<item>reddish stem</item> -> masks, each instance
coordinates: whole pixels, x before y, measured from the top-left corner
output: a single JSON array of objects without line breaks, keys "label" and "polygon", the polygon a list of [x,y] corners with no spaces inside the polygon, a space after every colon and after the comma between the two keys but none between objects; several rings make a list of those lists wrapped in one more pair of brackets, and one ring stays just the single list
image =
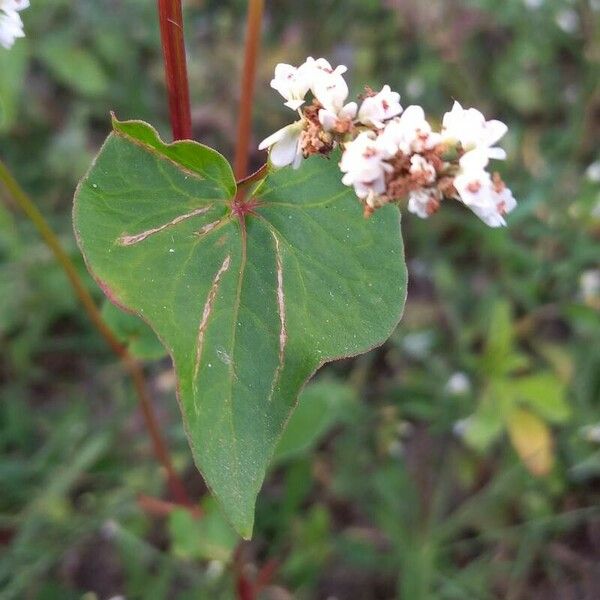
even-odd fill
[{"label": "reddish stem", "polygon": [[158,9],[166,79],[169,101],[170,118],[174,140],[191,139],[192,135],[190,101],[185,52],[181,0],[158,0]]},{"label": "reddish stem", "polygon": [[248,9],[246,40],[242,78],[237,135],[234,164],[234,171],[237,178],[241,179],[246,176],[248,168],[252,110],[257,59],[260,42],[263,8],[264,10],[264,0],[249,0]]},{"label": "reddish stem", "polygon": [[174,503],[162,499],[140,494],[137,499],[139,506],[146,512],[152,515],[160,517],[165,517],[169,515],[174,511],[182,508],[186,509],[194,518],[198,518],[202,517],[203,513],[202,509],[198,506],[192,505],[182,505],[182,503]]}]

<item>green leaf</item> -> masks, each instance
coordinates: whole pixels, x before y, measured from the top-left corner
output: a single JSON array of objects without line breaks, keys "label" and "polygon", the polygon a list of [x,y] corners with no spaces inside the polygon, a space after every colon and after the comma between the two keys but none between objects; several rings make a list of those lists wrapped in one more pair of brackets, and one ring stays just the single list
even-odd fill
[{"label": "green leaf", "polygon": [[242,217],[232,209],[236,188],[230,165],[216,151],[191,141],[165,145],[150,126],[141,122],[115,122],[114,129],[76,192],[74,219],[77,238],[90,270],[110,299],[139,315],[150,324],[172,356],[177,376],[181,409],[195,461],[236,529],[245,537],[251,536],[255,501],[270,460],[302,386],[324,362],[361,353],[385,341],[399,321],[405,300],[406,276],[398,209],[390,204],[366,221],[353,192],[341,184],[337,160],[312,157],[299,170],[283,169],[269,174],[253,193],[254,210]]},{"label": "green leaf", "polygon": [[481,452],[487,450],[495,440],[499,437],[503,430],[504,424],[504,416],[492,392],[488,390],[482,399],[475,413],[471,416],[467,418],[464,436],[465,442],[471,447]]},{"label": "green leaf", "polygon": [[519,378],[511,382],[515,396],[532,409],[543,418],[551,422],[558,423],[566,421],[570,414],[570,408],[565,398],[565,385],[552,373],[547,372]]},{"label": "green leaf", "polygon": [[126,345],[131,354],[143,360],[157,360],[166,356],[167,352],[149,326],[137,316],[120,309],[108,301],[105,301],[102,310],[102,315],[106,323],[121,342]]},{"label": "green leaf", "polygon": [[101,65],[93,54],[82,48],[74,47],[73,42],[65,33],[59,33],[45,38],[38,51],[38,56],[47,66],[58,81],[80,93],[91,96],[95,96],[103,93],[108,89],[109,81]]},{"label": "green leaf", "polygon": [[335,424],[340,421],[344,411],[355,399],[356,394],[351,386],[332,381],[318,381],[307,386],[300,395],[297,407],[289,421],[286,429],[278,444],[275,454],[275,461],[280,462],[302,455],[312,449],[327,431]]},{"label": "green leaf", "polygon": [[208,498],[202,503],[203,513],[201,517],[195,518],[187,509],[177,509],[170,514],[168,523],[171,536],[173,540],[174,551],[176,555],[186,558],[194,558],[208,560],[219,560],[225,562],[229,561],[232,553],[238,542],[238,537],[227,522],[213,500]]},{"label": "green leaf", "polygon": [[514,360],[512,356],[513,346],[513,331],[511,311],[510,305],[504,301],[498,301],[493,305],[489,319],[489,325],[485,350],[481,359],[481,372],[487,377],[500,377],[507,374],[514,368],[520,364],[519,359]]}]

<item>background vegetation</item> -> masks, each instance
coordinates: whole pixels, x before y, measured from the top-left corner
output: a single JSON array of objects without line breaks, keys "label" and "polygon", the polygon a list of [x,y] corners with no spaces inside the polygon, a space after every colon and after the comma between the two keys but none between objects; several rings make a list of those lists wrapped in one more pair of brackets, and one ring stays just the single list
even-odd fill
[{"label": "background vegetation", "polygon": [[[505,231],[490,230],[457,205],[424,222],[406,214],[403,224],[410,275],[408,304],[403,322],[385,346],[365,356],[325,367],[302,397],[299,414],[283,443],[259,501],[255,539],[240,546],[210,499],[203,499],[204,519],[153,501],[166,495],[163,473],[156,466],[128,378],[80,310],[61,271],[28,222],[7,202],[0,206],[0,599],[159,599],[234,598],[239,580],[258,581],[262,598],[336,599],[598,599],[600,584],[600,7],[598,0],[281,0],[267,3],[254,122],[256,141],[285,123],[288,116],[268,84],[276,62],[300,62],[308,53],[348,65],[358,94],[358,81],[400,90],[403,104],[421,103],[431,115],[442,115],[455,98],[511,125],[504,144],[510,156],[502,172],[520,202]],[[0,55],[0,153],[58,231],[99,302],[102,295],[86,274],[72,235],[70,215],[73,190],[109,129],[108,113],[151,121],[168,138],[167,106],[154,2],[143,0],[34,0],[23,16],[28,37]],[[233,152],[246,3],[239,0],[190,0],[185,7],[195,138],[231,156]],[[199,499],[206,491],[192,464],[178,413],[171,365],[130,319],[114,326],[148,356],[146,368],[162,424],[191,494]],[[114,324],[121,314],[106,308]],[[255,151],[255,167],[265,158]]]}]

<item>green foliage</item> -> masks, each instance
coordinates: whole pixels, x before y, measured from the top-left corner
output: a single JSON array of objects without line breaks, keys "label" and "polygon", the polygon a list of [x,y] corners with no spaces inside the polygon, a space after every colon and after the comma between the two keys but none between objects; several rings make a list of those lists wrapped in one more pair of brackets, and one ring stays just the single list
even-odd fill
[{"label": "green foliage", "polygon": [[246,537],[251,535],[255,499],[278,440],[302,385],[325,362],[363,352],[386,340],[401,316],[406,292],[406,277],[397,208],[391,207],[366,222],[351,192],[341,184],[334,162],[316,157],[298,171],[287,169],[270,174],[252,193],[252,212],[238,220],[234,211],[235,182],[228,164],[216,151],[189,141],[165,146],[148,124],[114,121],[114,130],[78,189],[74,212],[75,230],[88,265],[108,298],[139,314],[152,326],[172,356],[177,375],[180,402],[195,461],[237,530]]},{"label": "green foliage", "polygon": [[174,546],[173,550],[176,555],[188,559],[196,559],[215,560],[223,562],[228,562],[238,541],[238,537],[224,518],[215,501],[209,498],[202,504],[202,516],[195,518],[186,509],[177,509],[169,515],[169,529]]},{"label": "green foliage", "polygon": [[[498,166],[520,202],[505,231],[490,231],[453,206],[424,222],[408,214],[403,222],[410,276],[406,315],[388,344],[359,358],[327,366],[316,382],[351,387],[357,400],[344,401],[328,432],[314,438],[312,416],[302,451],[273,465],[259,497],[253,541],[242,546],[240,567],[251,576],[274,558],[280,564],[262,597],[289,595],[300,600],[333,596],[350,600],[399,597],[420,589],[431,600],[567,598],[574,593],[594,599],[597,594],[597,543],[600,400],[600,294],[581,285],[584,274],[598,269],[599,185],[587,171],[598,155],[597,101],[599,16],[593,2],[497,0],[383,2],[372,0],[281,0],[267,5],[257,79],[253,129],[256,142],[294,117],[269,86],[275,62],[297,63],[310,54],[352,66],[351,94],[361,93],[357,82],[388,83],[402,93],[402,106],[421,102],[429,114],[443,114],[454,97],[510,124],[505,146],[510,159]],[[142,512],[136,494],[166,496],[164,475],[155,463],[126,376],[77,305],[60,269],[26,220],[2,197],[0,220],[0,598],[54,600],[123,597],[148,600],[230,600],[236,596],[234,572],[219,562],[179,555],[167,519]],[[7,52],[0,48],[0,154],[54,226],[99,303],[104,296],[86,272],[73,238],[70,216],[73,189],[107,134],[106,110],[154,122],[164,135],[170,130],[155,4],[146,0],[36,0],[23,14],[27,36]],[[185,2],[186,36],[195,137],[230,157],[233,153],[238,96],[237,77],[247,2]],[[150,390],[174,459],[195,500],[207,493],[195,474],[174,396],[173,374],[166,360],[145,363]],[[552,433],[554,467],[546,477],[532,477],[512,447],[503,403],[536,418]],[[90,94],[44,59],[45,40],[59,37],[74,54],[83,50],[110,84]],[[483,365],[492,317],[498,310],[509,324],[510,351]],[[133,338],[141,320],[113,309]],[[455,424],[471,414],[468,441],[454,434]],[[457,371],[466,374],[467,385],[455,390],[449,384]],[[576,26],[569,34],[559,24],[566,14]],[[320,405],[308,384],[300,397]],[[260,167],[265,155],[254,150],[251,164]],[[476,453],[469,443],[482,428]]]},{"label": "green foliage", "polygon": [[293,413],[277,446],[274,457],[276,463],[290,460],[306,454],[316,446],[323,436],[336,424],[343,420],[344,415],[356,400],[354,391],[351,387],[332,380],[320,380],[307,386],[300,395],[297,407]]},{"label": "green foliage", "polygon": [[109,81],[96,57],[84,48],[74,47],[73,41],[61,33],[46,37],[40,46],[39,50],[41,58],[59,82],[70,87],[75,91],[89,96],[100,95],[106,91],[109,85]]},{"label": "green foliage", "polygon": [[479,450],[486,450],[506,428],[518,453],[525,461],[535,450],[537,442],[544,445],[543,453],[546,458],[532,471],[538,474],[547,474],[552,464],[551,436],[546,423],[563,423],[570,417],[570,410],[565,398],[566,388],[557,375],[548,371],[539,371],[533,375],[521,374],[531,363],[526,356],[515,349],[513,326],[509,307],[504,301],[494,304],[491,316],[485,350],[480,360],[480,372],[487,380],[478,409],[466,422],[465,439],[471,446]]}]

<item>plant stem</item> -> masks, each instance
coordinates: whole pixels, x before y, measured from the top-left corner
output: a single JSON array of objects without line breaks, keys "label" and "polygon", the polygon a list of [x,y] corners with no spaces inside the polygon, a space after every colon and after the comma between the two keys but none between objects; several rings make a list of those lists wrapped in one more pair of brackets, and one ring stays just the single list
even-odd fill
[{"label": "plant stem", "polygon": [[171,462],[168,450],[159,430],[158,421],[153,409],[141,366],[119,341],[104,321],[98,308],[79,275],[74,264],[62,246],[60,241],[44,217],[1,160],[0,162],[0,179],[11,197],[31,221],[44,241],[53,253],[57,261],[64,271],[78,299],[95,327],[114,353],[119,357],[132,379],[146,426],[150,435],[156,457],[166,472],[171,493],[176,501],[186,505],[192,504]]},{"label": "plant stem", "polygon": [[181,0],[158,0],[158,10],[162,45],[169,102],[170,119],[174,140],[191,139],[192,135],[190,103],[185,51]]},{"label": "plant stem", "polygon": [[264,164],[253,173],[243,178],[236,181],[237,188],[242,188],[265,177],[268,171],[268,164]]},{"label": "plant stem", "polygon": [[257,57],[260,43],[260,38],[264,0],[249,0],[247,21],[246,40],[239,109],[239,115],[234,164],[234,171],[237,178],[241,179],[246,176],[248,166],[252,110]]}]

